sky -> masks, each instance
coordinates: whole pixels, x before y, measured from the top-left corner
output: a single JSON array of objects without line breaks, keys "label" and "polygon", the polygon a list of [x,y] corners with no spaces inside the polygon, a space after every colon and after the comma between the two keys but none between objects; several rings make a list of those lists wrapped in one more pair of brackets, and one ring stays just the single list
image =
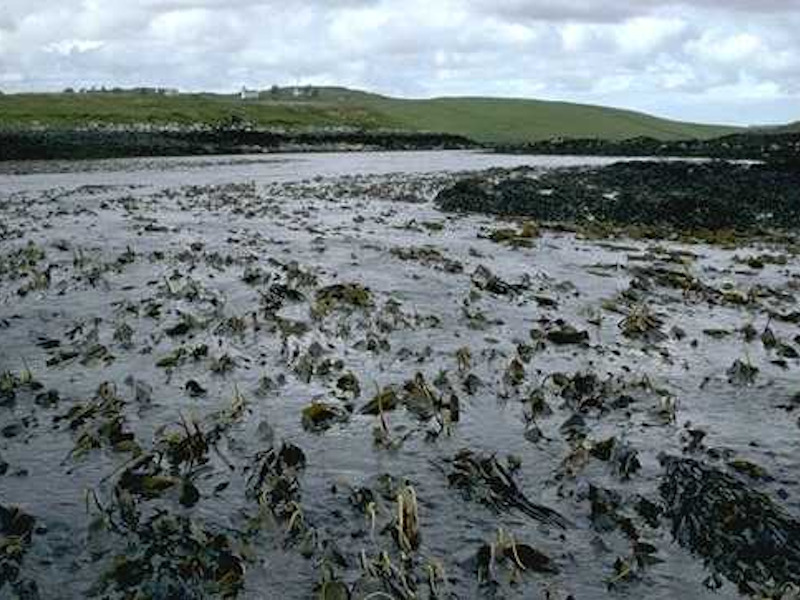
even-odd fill
[{"label": "sky", "polygon": [[233,92],[244,86],[263,89],[275,84],[342,85],[402,97],[422,97],[462,95],[536,98],[618,106],[683,120],[743,124],[783,123],[800,120],[800,0],[698,0],[693,2],[649,0],[0,0],[0,91],[56,91],[68,87],[159,85],[183,90]]}]

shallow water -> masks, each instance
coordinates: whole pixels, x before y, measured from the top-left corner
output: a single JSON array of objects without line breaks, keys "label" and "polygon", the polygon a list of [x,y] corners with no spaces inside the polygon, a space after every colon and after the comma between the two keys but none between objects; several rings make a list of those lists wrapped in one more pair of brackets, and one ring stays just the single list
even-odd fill
[{"label": "shallow water", "polygon": [[[82,598],[126,542],[118,537],[89,540],[85,492],[90,489],[109,502],[114,476],[129,458],[101,447],[78,459],[69,457],[76,435],[52,419],[92,396],[102,382],[112,382],[127,403],[124,416],[143,448],[159,436],[159,426],[226,410],[237,388],[247,400],[246,414],[225,431],[217,454],[196,482],[203,498],[194,508],[183,508],[171,497],[153,501],[226,531],[241,532],[257,506],[245,497],[244,465],[268,445],[262,423],[305,451],[309,466],[300,474],[302,514],[318,540],[335,540],[347,563],[338,574],[349,583],[359,576],[358,554],[397,550],[390,535],[380,531],[391,519],[392,503],[385,503],[372,536],[369,521],[348,503],[349,488],[373,484],[382,473],[412,482],[418,497],[422,542],[418,556],[444,563],[447,597],[544,598],[713,598],[737,596],[730,584],[715,594],[704,588],[704,563],[673,542],[667,525],[640,528],[641,539],[657,546],[660,562],[644,570],[640,580],[607,589],[616,559],[630,554],[630,543],[620,531],[600,532],[591,521],[587,492],[590,484],[658,502],[659,453],[682,454],[686,425],[707,431],[704,444],[726,458],[745,458],[765,468],[773,480],[757,484],[791,512],[799,515],[800,432],[796,415],[781,408],[797,390],[797,359],[780,366],[758,340],[747,342],[737,330],[751,322],[760,333],[768,325],[791,346],[798,326],[767,319],[768,309],[786,314],[797,310],[800,264],[796,256],[757,271],[733,260],[785,248],[721,249],[704,245],[585,239],[572,233],[544,232],[527,249],[498,244],[482,235],[491,228],[513,226],[491,217],[443,215],[430,198],[458,172],[523,165],[542,168],[608,163],[611,159],[501,156],[460,151],[103,161],[30,165],[29,174],[0,175],[0,258],[32,241],[47,254],[37,267],[51,266],[49,287],[19,294],[27,279],[0,271],[0,372],[25,370],[62,397],[57,407],[39,407],[27,392],[0,410],[0,429],[19,422],[15,436],[0,438],[0,456],[10,467],[0,479],[0,504],[19,504],[40,526],[22,566],[24,575],[37,581],[42,598]],[[421,372],[430,384],[444,371],[461,401],[461,420],[436,437],[427,434],[436,428],[401,409],[386,414],[392,438],[408,437],[397,450],[376,447],[372,439],[378,418],[358,414],[322,433],[310,433],[301,426],[301,410],[314,398],[336,403],[335,379],[350,370],[363,388],[356,410],[370,400],[377,389],[402,384]],[[677,325],[688,334],[651,343],[622,336],[620,316],[602,306],[629,288],[634,266],[673,263],[668,251],[692,252],[684,268],[716,288],[748,289],[757,283],[775,292],[748,306],[711,303],[660,286],[646,293],[647,302],[662,316],[664,332]],[[634,402],[626,408],[584,414],[591,441],[617,436],[638,451],[642,469],[625,482],[607,464],[594,458],[566,470],[564,460],[575,451],[559,428],[573,413],[548,376],[581,371],[629,381]],[[557,509],[576,525],[564,532],[542,526],[515,511],[497,513],[452,490],[436,464],[464,447],[521,459],[517,483],[530,499]],[[279,527],[249,540],[244,598],[308,598],[319,578],[320,553],[304,558]],[[493,540],[499,527],[549,555],[561,569],[559,575],[525,574],[513,585],[506,570],[498,568],[496,589],[480,587],[469,561],[483,542]],[[242,278],[247,269],[261,268],[279,281],[291,260],[319,280],[303,290],[306,300],[283,307],[278,316],[307,323],[308,333],[283,337],[264,316],[250,320],[268,283],[247,284]],[[512,385],[503,377],[520,344],[533,344],[529,331],[548,326],[559,318],[590,334],[586,345],[548,346],[531,354],[522,385]],[[376,305],[372,310],[337,311],[319,322],[308,313],[317,287],[353,281],[369,287]],[[211,356],[231,355],[237,367],[222,376],[209,371],[210,358],[185,364],[168,373],[155,362],[177,347],[207,343]],[[541,386],[554,413],[536,420],[543,438],[528,442],[522,399]],[[428,246],[464,266],[459,274],[394,255],[391,249]],[[76,358],[47,367],[57,350],[39,347],[44,338],[81,351],[100,343],[114,359]],[[525,289],[509,296],[477,290],[471,277],[479,266]],[[752,386],[731,385],[725,371],[739,358],[761,369]],[[474,394],[466,393],[455,355],[464,346],[472,352],[471,372],[484,382]],[[164,334],[188,312],[205,324],[184,337]],[[653,389],[665,390],[676,403],[676,422],[666,424],[657,413],[662,399]],[[152,386],[152,401],[136,402],[128,376]],[[230,317],[245,316],[248,326],[238,335],[216,329]],[[202,289],[198,299],[176,298],[168,288],[181,289],[192,280]],[[133,328],[133,345],[126,349],[113,336],[123,321]],[[205,398],[189,398],[183,387],[192,378],[209,391]],[[317,368],[325,358],[342,360],[343,367],[325,375]],[[287,380],[270,391],[259,391],[261,377]],[[557,309],[538,306],[536,295],[557,300]],[[144,315],[146,305],[159,304],[160,317]],[[464,312],[484,314],[488,322],[467,319]],[[708,329],[726,329],[724,338],[702,333]],[[115,262],[130,247],[134,261]],[[318,370],[305,378],[304,361]],[[322,357],[308,354],[316,341]],[[633,386],[646,376],[651,386]]]}]

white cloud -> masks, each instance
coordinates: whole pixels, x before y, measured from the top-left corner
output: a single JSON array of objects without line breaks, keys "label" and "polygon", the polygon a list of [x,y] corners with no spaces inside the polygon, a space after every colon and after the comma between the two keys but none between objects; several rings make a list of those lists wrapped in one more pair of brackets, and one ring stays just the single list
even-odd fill
[{"label": "white cloud", "polygon": [[[609,0],[603,3],[581,0],[207,0],[7,0],[0,4],[0,85],[7,90],[52,89],[98,85],[168,85],[194,90],[233,91],[243,84],[263,87],[275,83],[345,84],[405,96],[464,94],[529,96],[622,105],[689,119],[720,115],[741,121],[786,120],[800,118],[795,99],[800,90],[800,0],[693,0]],[[706,108],[709,102],[717,103],[716,112]]]},{"label": "white cloud", "polygon": [[90,40],[70,39],[51,43],[46,45],[44,49],[47,52],[68,56],[72,54],[79,54],[93,51],[102,48],[106,43],[99,40]]}]

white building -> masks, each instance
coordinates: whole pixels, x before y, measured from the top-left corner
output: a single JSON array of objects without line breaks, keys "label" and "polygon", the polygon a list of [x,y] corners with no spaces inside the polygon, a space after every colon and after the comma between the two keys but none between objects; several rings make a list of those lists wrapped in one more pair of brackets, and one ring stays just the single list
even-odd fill
[{"label": "white building", "polygon": [[259,90],[249,90],[245,87],[242,87],[240,94],[240,100],[255,100],[259,99],[260,95]]}]

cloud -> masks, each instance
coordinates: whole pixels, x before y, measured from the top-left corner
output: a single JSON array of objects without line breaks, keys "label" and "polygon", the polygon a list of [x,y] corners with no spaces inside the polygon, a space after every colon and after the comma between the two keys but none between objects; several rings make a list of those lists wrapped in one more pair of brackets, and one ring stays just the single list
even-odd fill
[{"label": "cloud", "polygon": [[190,90],[232,91],[243,85],[263,88],[275,83],[343,84],[402,96],[459,95],[525,96],[612,104],[651,111],[677,118],[706,120],[709,116],[740,122],[786,121],[800,118],[796,99],[800,86],[800,0],[694,0],[609,0],[603,3],[578,0],[164,0],[6,0],[0,6],[0,86],[7,91],[92,86],[165,85]]},{"label": "cloud", "polygon": [[101,48],[106,44],[102,41],[96,40],[87,40],[71,39],[51,43],[44,47],[45,52],[50,52],[64,56],[95,51]]}]

